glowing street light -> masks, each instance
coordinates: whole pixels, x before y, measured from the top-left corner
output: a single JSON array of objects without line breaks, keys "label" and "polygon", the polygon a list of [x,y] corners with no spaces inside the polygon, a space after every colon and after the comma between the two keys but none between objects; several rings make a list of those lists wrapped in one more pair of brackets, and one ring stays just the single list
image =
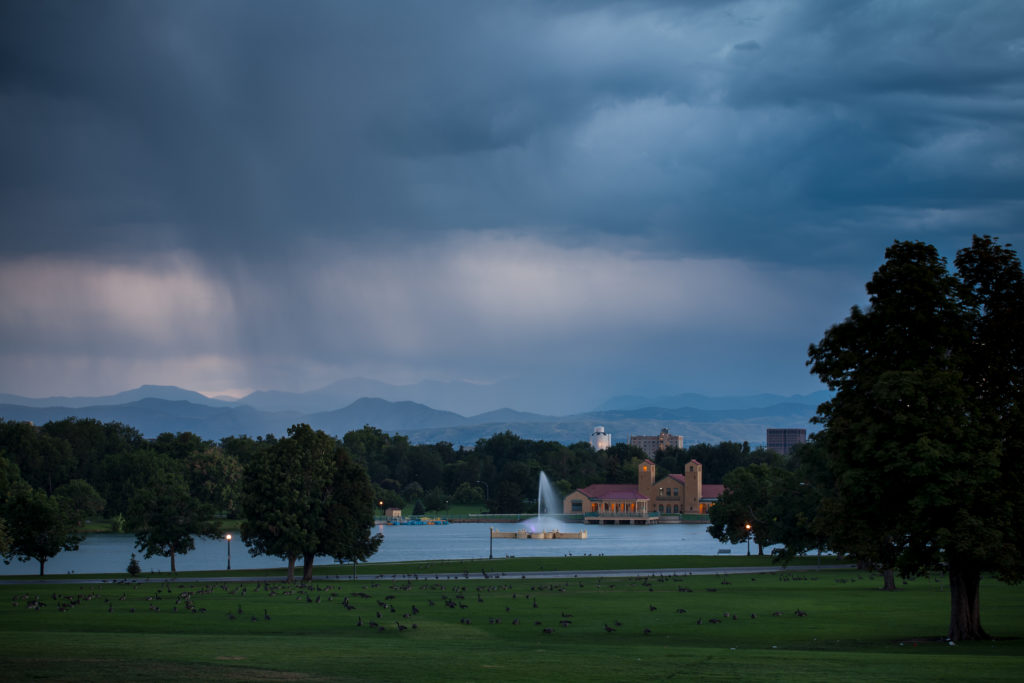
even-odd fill
[{"label": "glowing street light", "polygon": [[230,571],[231,569],[231,541],[232,537],[230,533],[225,536],[227,543],[227,570]]},{"label": "glowing street light", "polygon": [[745,524],[745,528],[747,533],[747,556],[750,556],[750,539],[751,525],[749,522]]}]

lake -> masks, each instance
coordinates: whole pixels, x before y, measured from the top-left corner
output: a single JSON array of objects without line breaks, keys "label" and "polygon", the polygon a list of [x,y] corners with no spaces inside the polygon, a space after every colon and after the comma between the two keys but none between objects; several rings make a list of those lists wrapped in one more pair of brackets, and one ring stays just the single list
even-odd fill
[{"label": "lake", "polygon": [[[674,524],[621,526],[576,524],[533,518],[522,522],[501,524],[463,523],[444,525],[398,526],[378,525],[373,531],[384,534],[384,541],[371,562],[387,562],[487,558],[490,551],[489,527],[506,532],[526,527],[532,530],[553,529],[569,532],[586,530],[589,538],[582,540],[560,539],[545,540],[493,539],[493,556],[550,557],[570,555],[716,555],[721,550],[730,550],[732,554],[746,554],[746,544],[734,545],[719,543],[706,532],[706,524]],[[146,559],[134,547],[134,536],[126,534],[94,534],[87,537],[77,552],[63,552],[46,562],[46,575],[77,573],[115,573],[125,571],[133,551],[144,572],[170,570],[170,559],[158,557]],[[221,570],[226,569],[229,543],[225,540],[197,539],[195,551],[176,557],[177,571]],[[230,543],[232,569],[286,568],[286,562],[274,557],[250,555],[236,530]],[[38,575],[38,562],[32,561],[23,563],[15,560],[7,565],[0,565],[0,575]],[[335,563],[329,558],[318,558],[316,565],[327,565]]]}]

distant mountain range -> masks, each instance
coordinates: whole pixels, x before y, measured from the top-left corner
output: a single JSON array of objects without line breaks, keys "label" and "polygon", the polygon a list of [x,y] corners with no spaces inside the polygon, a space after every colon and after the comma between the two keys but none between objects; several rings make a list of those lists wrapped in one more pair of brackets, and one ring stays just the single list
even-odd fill
[{"label": "distant mountain range", "polygon": [[712,397],[691,393],[686,393],[652,398],[626,395],[613,397],[599,406],[598,410],[632,410],[654,406],[668,408],[696,408],[708,410],[733,410],[751,408],[760,408],[781,403],[815,404],[815,407],[831,398],[831,393],[823,390],[812,394],[802,395],[783,396],[772,394],[761,394],[745,396]]},{"label": "distant mountain range", "polygon": [[[593,411],[565,416],[544,415],[502,408],[468,416],[449,410],[437,409],[402,396],[401,387],[362,379],[350,380],[305,393],[257,392],[238,400],[212,399],[199,393],[171,386],[145,386],[110,396],[34,399],[0,393],[0,419],[33,421],[37,425],[70,417],[92,418],[103,422],[118,421],[134,427],[148,438],[164,432],[192,432],[205,439],[218,440],[229,435],[283,435],[291,424],[302,422],[339,436],[368,424],[387,432],[407,435],[413,443],[447,442],[468,446],[497,432],[511,431],[525,438],[570,443],[587,440],[596,425],[603,425],[616,443],[626,441],[631,434],[656,434],[663,428],[684,436],[687,443],[729,441],[764,442],[766,427],[807,427],[819,404],[829,398],[828,392],[789,397],[767,394],[719,398],[690,394],[653,398],[622,396],[609,399]],[[451,402],[453,394],[477,386],[466,383],[432,383],[440,387],[442,403]],[[362,396],[347,400],[356,389],[387,394],[392,398]],[[426,393],[426,385],[412,385],[417,393]]]},{"label": "distant mountain range", "polygon": [[0,404],[11,404],[34,407],[62,407],[77,408],[99,406],[121,405],[145,399],[161,399],[169,401],[186,401],[200,405],[215,406],[234,406],[237,402],[220,399],[211,399],[200,393],[172,386],[144,385],[138,388],[107,396],[93,397],[68,397],[30,398],[9,394],[0,393]]}]

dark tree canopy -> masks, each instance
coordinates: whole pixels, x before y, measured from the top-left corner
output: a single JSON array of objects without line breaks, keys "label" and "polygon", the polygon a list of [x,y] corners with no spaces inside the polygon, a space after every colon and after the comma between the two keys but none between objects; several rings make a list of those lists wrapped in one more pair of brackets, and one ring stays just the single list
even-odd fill
[{"label": "dark tree canopy", "polygon": [[170,558],[170,572],[176,572],[176,558],[194,549],[194,536],[213,538],[219,536],[219,528],[212,520],[213,508],[192,495],[185,478],[177,467],[171,465],[156,473],[144,486],[137,489],[130,500],[126,522],[136,537],[136,547],[143,552],[146,558],[157,556]]},{"label": "dark tree canopy", "polygon": [[771,543],[771,518],[769,517],[768,506],[771,499],[771,478],[773,473],[769,465],[751,465],[733,470],[725,478],[725,490],[715,505],[711,508],[709,533],[716,539],[736,543],[752,540],[756,543],[759,555],[763,553],[763,546]]},{"label": "dark tree canopy", "polygon": [[243,508],[247,517],[242,529],[242,536],[252,555],[267,554],[287,559],[290,579],[294,579],[294,563],[300,556],[304,562],[304,580],[312,580],[313,559],[320,555],[356,561],[364,560],[375,552],[382,539],[371,535],[375,502],[371,485],[364,469],[350,458],[338,440],[303,423],[289,428],[287,438],[279,439],[246,466],[243,493]]},{"label": "dark tree canopy", "polygon": [[918,242],[896,242],[886,252],[886,259],[867,286],[871,304],[865,311],[855,307],[847,319],[831,328],[809,352],[811,369],[837,394],[819,409],[821,451],[834,485],[823,499],[818,525],[829,530],[830,544],[880,568],[896,568],[905,575],[941,569],[949,572],[951,593],[951,639],[983,638],[978,594],[981,571],[992,571],[1011,582],[1021,579],[1021,430],[1019,393],[1024,385],[1020,329],[1024,303],[1019,260],[986,236],[958,254],[958,273],[954,276],[932,246]]},{"label": "dark tree canopy", "polygon": [[18,483],[8,494],[4,512],[8,545],[5,557],[16,557],[23,561],[33,559],[38,561],[40,576],[44,575],[45,561],[61,552],[77,550],[82,538],[77,534],[78,518],[74,510],[62,499],[22,483]]},{"label": "dark tree canopy", "polygon": [[83,520],[98,516],[103,510],[105,506],[105,501],[91,484],[82,479],[74,479],[56,488],[55,495],[65,499],[73,511]]}]

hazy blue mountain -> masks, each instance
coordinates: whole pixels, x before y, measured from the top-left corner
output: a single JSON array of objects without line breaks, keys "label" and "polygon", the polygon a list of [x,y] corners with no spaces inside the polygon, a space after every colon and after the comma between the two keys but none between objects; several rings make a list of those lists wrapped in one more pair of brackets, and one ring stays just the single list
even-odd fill
[{"label": "hazy blue mountain", "polygon": [[338,435],[370,425],[387,432],[399,432],[406,435],[409,430],[435,427],[464,425],[468,421],[465,417],[449,411],[439,411],[411,401],[391,402],[375,398],[361,398],[344,408],[333,411],[310,414],[306,421],[313,427]]},{"label": "hazy blue mountain", "polygon": [[[602,425],[616,443],[627,442],[630,435],[656,434],[666,427],[673,433],[683,435],[686,443],[730,441],[747,441],[756,446],[765,443],[767,427],[799,427],[814,431],[809,422],[816,409],[804,403],[780,403],[772,406],[734,410],[717,410],[649,408],[625,411],[600,411],[560,417],[525,414],[514,411],[498,411],[468,418],[466,423],[403,430],[413,443],[434,443],[441,441],[468,446],[495,433],[510,431],[524,438],[555,441],[568,444],[588,440],[595,426]],[[508,419],[492,420],[497,415]]]},{"label": "hazy blue mountain", "polygon": [[[238,403],[262,410],[277,411],[287,410],[310,413],[336,410],[349,405],[360,398],[369,397],[395,402],[409,401],[462,415],[474,415],[502,410],[511,410],[534,415],[528,422],[545,417],[536,411],[550,412],[551,403],[568,407],[573,402],[563,399],[545,402],[540,399],[551,392],[534,389],[532,396],[529,389],[513,381],[485,384],[455,381],[451,382],[425,381],[407,385],[398,385],[357,377],[337,381],[318,389],[306,392],[258,391],[240,399]],[[810,394],[787,396],[768,394],[745,396],[712,397],[691,393],[651,397],[626,395],[613,397],[600,404],[595,410],[632,410],[649,407],[670,408],[690,407],[707,410],[729,410],[749,408],[761,408],[783,403],[799,403],[816,406],[830,397],[829,391],[821,391]],[[507,421],[503,416],[497,421]]]},{"label": "hazy blue mountain", "polygon": [[54,406],[35,407],[0,404],[0,417],[9,420],[30,421],[38,425],[71,417],[90,418],[105,422],[120,422],[135,428],[147,438],[154,438],[164,432],[191,432],[205,439],[218,441],[225,436],[246,434],[254,437],[269,434],[283,435],[290,425],[303,421],[303,415],[296,413],[272,413],[257,411],[246,406],[232,407],[219,407],[197,404],[186,401],[169,401],[161,399],[149,398],[138,401],[117,405],[99,405],[78,407]]},{"label": "hazy blue mountain", "polygon": [[357,377],[337,381],[315,390],[300,393],[277,391],[258,391],[242,398],[237,402],[262,410],[297,410],[303,412],[325,412],[343,408],[362,397],[378,398],[394,402],[410,401],[427,405],[435,409],[466,415],[505,409],[525,411],[556,413],[574,412],[588,407],[578,396],[574,399],[558,395],[553,388],[532,386],[517,379],[488,384],[459,381],[444,382],[428,380],[406,385],[396,385],[365,378]]},{"label": "hazy blue mountain", "polygon": [[[150,396],[110,405],[111,397],[98,397],[92,405],[29,405],[9,402],[0,406],[0,417],[10,420],[29,420],[38,425],[72,416],[126,423],[150,438],[165,432],[190,432],[214,441],[230,435],[283,435],[290,426],[301,421],[338,436],[368,424],[390,433],[402,433],[414,443],[433,443],[444,441],[469,446],[498,432],[511,431],[525,438],[571,443],[588,440],[595,426],[603,425],[616,443],[627,441],[630,435],[656,434],[663,428],[684,436],[687,443],[732,440],[763,444],[767,427],[812,427],[808,424],[816,409],[817,400],[784,401],[760,406],[770,395],[731,401],[733,407],[723,400],[708,401],[712,408],[682,407],[652,407],[609,409],[564,416],[556,416],[506,409],[492,410],[467,417],[451,410],[439,410],[415,401],[361,397],[333,410],[264,410],[242,403],[215,401],[175,387],[143,387],[116,396],[129,397],[151,394],[174,397],[187,396],[196,400],[169,399]],[[290,405],[288,401],[264,391],[265,406]],[[309,399],[312,406],[334,391],[339,401],[344,389],[335,387]]]},{"label": "hazy blue mountain", "polygon": [[[585,414],[588,419],[603,420],[608,423],[626,421],[635,419],[652,420],[712,422],[729,421],[758,421],[770,419],[776,422],[792,422],[801,425],[809,421],[816,409],[808,404],[789,402],[760,407],[709,410],[690,407],[674,408],[649,407],[632,410],[615,410],[597,411]],[[792,426],[787,423],[778,426]]]},{"label": "hazy blue mountain", "polygon": [[514,410],[505,408],[504,409],[494,410],[469,417],[467,421],[474,424],[507,423],[519,423],[552,422],[561,419],[553,416]]},{"label": "hazy blue mountain", "polygon": [[91,406],[120,405],[151,398],[173,401],[186,401],[200,405],[224,407],[235,405],[233,401],[209,398],[202,394],[174,386],[154,385],[144,385],[134,389],[107,396],[93,397],[64,397],[30,398],[7,394],[0,394],[0,403],[14,405],[38,407],[64,407],[77,408]]},{"label": "hazy blue mountain", "polygon": [[671,408],[695,408],[705,410],[737,410],[749,408],[763,408],[786,403],[795,403],[811,405],[816,409],[818,405],[831,398],[831,393],[823,390],[809,394],[786,396],[771,394],[761,394],[746,396],[711,397],[699,394],[685,393],[668,396],[650,397],[627,395],[614,396],[598,406],[596,411],[621,410],[633,410],[650,407]]},{"label": "hazy blue mountain", "polygon": [[386,383],[364,378],[352,378],[335,382],[321,388],[305,392],[265,391],[254,392],[240,399],[237,403],[266,411],[296,411],[308,413],[328,412],[348,406],[360,398],[367,397],[383,398],[394,401],[395,390],[399,388]]}]

